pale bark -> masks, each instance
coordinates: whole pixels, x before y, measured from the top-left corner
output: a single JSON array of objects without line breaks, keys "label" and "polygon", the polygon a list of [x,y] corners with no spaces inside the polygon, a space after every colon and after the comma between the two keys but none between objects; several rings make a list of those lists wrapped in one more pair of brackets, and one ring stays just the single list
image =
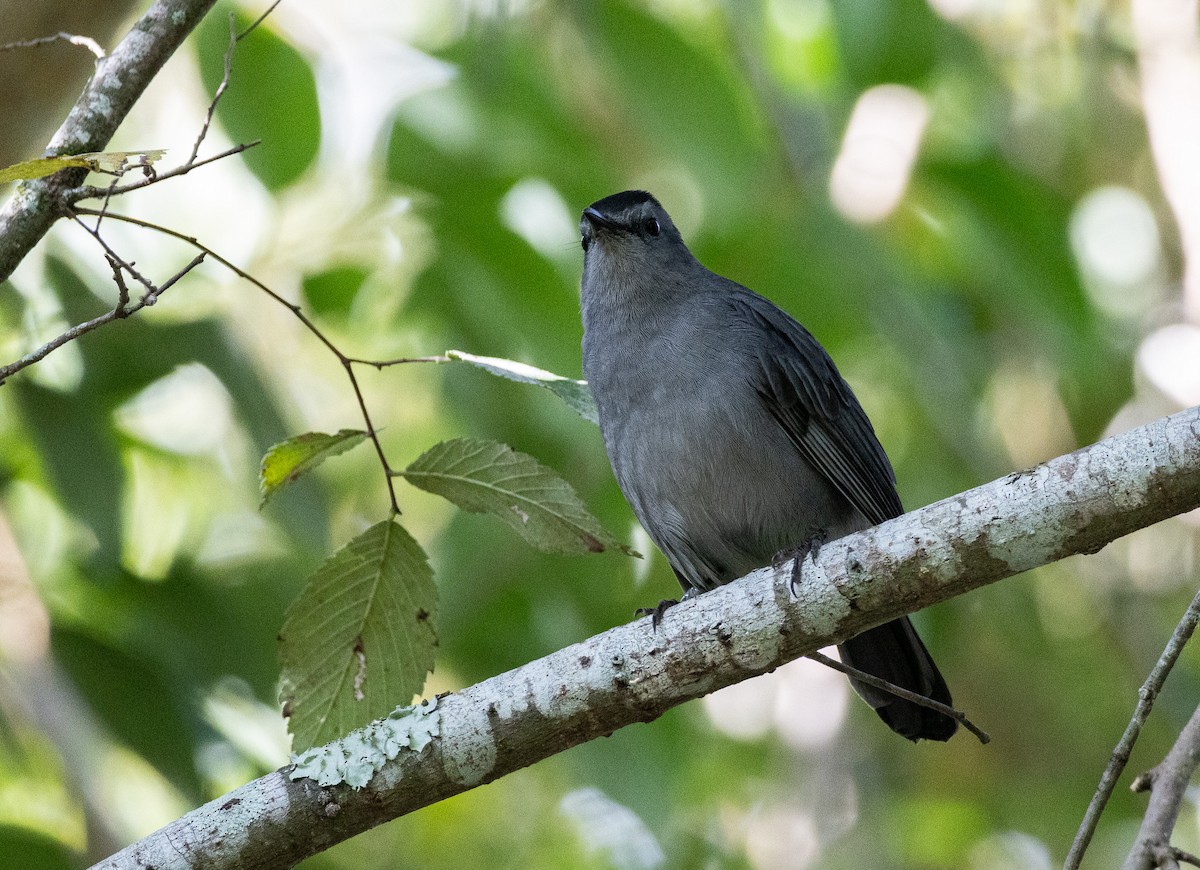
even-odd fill
[{"label": "pale bark", "polygon": [[440,699],[441,732],[423,752],[403,751],[359,791],[344,785],[321,787],[311,780],[291,781],[285,767],[209,803],[96,866],[106,868],[287,867],[348,837],[633,723],[653,720],[671,707],[764,672],[879,623],[1066,556],[1093,553],[1123,535],[1200,506],[1200,408],[1193,408],[899,517],[880,526],[823,545],[815,562],[806,563],[794,596],[789,589],[790,566],[762,570],[669,610],[656,631],[645,617]]}]

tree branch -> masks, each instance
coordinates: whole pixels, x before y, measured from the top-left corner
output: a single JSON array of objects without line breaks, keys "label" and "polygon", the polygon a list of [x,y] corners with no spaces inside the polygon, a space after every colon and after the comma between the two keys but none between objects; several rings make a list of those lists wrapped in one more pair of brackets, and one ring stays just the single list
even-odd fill
[{"label": "tree branch", "polygon": [[[118,127],[154,76],[211,7],[216,0],[156,0],[110,55],[98,61],[96,72],[48,146],[47,153],[53,155],[103,150]],[[81,185],[88,171],[82,169],[72,169],[21,184],[0,213],[0,281],[6,280],[29,251],[38,243],[61,213],[62,192]]]},{"label": "tree branch", "polygon": [[1187,786],[1200,760],[1200,707],[1198,707],[1162,762],[1151,771],[1138,777],[1133,786],[1135,791],[1151,790],[1150,801],[1137,838],[1124,866],[1125,870],[1153,870],[1157,868],[1179,868],[1181,854],[1171,846],[1170,842]]},{"label": "tree branch", "polygon": [[[1077,870],[1089,845],[1102,813],[1131,754],[1142,728],[1165,681],[1200,621],[1200,592],[1198,592],[1182,617],[1158,661],[1138,692],[1138,700],[1133,714],[1119,742],[1114,748],[1064,864],[1064,870]],[[1133,783],[1134,790],[1138,790],[1140,778]]]},{"label": "tree branch", "polygon": [[1094,552],[1125,534],[1200,506],[1200,407],[1188,410],[822,546],[817,560],[805,562],[795,597],[789,592],[791,565],[765,569],[670,609],[655,632],[648,617],[629,623],[440,699],[438,735],[424,751],[401,750],[360,791],[343,784],[323,787],[308,779],[292,781],[286,766],[205,805],[100,864],[97,868],[285,867],[374,826],[494,779],[627,725],[654,720],[671,707],[764,672],[898,616],[1069,555]]}]

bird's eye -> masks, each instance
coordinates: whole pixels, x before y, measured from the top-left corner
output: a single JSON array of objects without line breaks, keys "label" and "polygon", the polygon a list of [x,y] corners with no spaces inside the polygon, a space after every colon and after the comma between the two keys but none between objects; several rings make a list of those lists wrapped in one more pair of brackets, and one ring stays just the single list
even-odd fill
[{"label": "bird's eye", "polygon": [[658,236],[661,230],[660,225],[656,218],[650,217],[645,222],[644,227],[646,232],[651,236]]},{"label": "bird's eye", "polygon": [[591,240],[589,236],[585,235],[581,237],[581,244],[582,248],[585,253],[588,251]]}]

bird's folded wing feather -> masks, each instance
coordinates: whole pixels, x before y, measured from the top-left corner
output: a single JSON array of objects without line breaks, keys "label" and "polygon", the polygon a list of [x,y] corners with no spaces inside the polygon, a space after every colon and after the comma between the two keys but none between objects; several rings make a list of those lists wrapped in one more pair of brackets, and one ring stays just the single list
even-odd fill
[{"label": "bird's folded wing feather", "polygon": [[768,411],[779,422],[800,454],[874,525],[904,513],[895,488],[894,472],[863,409],[823,348],[799,323],[765,299],[749,293],[739,294],[735,303],[762,327],[763,340],[758,349],[759,361],[758,382],[754,385]]}]

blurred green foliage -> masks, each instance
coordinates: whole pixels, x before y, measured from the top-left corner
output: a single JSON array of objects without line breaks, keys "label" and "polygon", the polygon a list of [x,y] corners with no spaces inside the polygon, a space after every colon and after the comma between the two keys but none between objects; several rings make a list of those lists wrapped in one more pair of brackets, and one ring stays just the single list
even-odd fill
[{"label": "blurred green foliage", "polygon": [[[231,139],[264,141],[229,165],[240,199],[176,218],[176,229],[244,251],[243,267],[304,307],[345,353],[379,359],[463,351],[520,360],[571,377],[579,374],[577,213],[590,202],[621,189],[644,186],[659,195],[704,264],[776,300],[824,342],[862,399],[895,466],[905,504],[916,507],[1100,437],[1118,413],[1147,414],[1168,404],[1133,372],[1138,341],[1170,316],[1180,253],[1167,241],[1149,282],[1123,291],[1135,303],[1117,312],[1091,284],[1072,239],[1085,195],[1116,184],[1141,197],[1167,239],[1172,232],[1131,88],[1136,69],[1125,13],[1086,18],[1064,3],[949,19],[916,0],[808,0],[399,4],[347,0],[341,15],[290,1],[240,44],[217,122]],[[78,866],[283,761],[275,639],[288,604],[321,559],[388,512],[383,476],[365,448],[334,459],[256,512],[258,459],[287,435],[362,425],[339,366],[286,312],[208,264],[137,317],[90,335],[0,389],[0,790],[0,866]],[[985,748],[962,735],[946,746],[907,745],[852,698],[844,720],[823,739],[790,739],[784,709],[817,715],[845,694],[815,692],[787,702],[793,683],[674,711],[373,831],[307,862],[308,867],[648,867],[604,842],[653,837],[670,867],[970,868],[1043,867],[1062,857],[1152,664],[1193,591],[1196,529],[1176,521],[1144,531],[1096,556],[1054,565],[919,614],[919,626],[963,709],[995,737]],[[500,524],[404,487],[402,523],[430,555],[440,595],[440,650],[427,693],[464,686],[608,628],[676,590],[664,560],[541,555]],[[441,438],[502,440],[563,474],[608,529],[632,529],[595,428],[547,393],[460,365],[407,365],[361,375],[391,463],[400,469]],[[829,200],[830,177],[850,118],[865,88],[902,83],[925,98],[930,119],[900,207],[871,226],[844,218]],[[92,317],[115,297],[99,250],[56,238],[0,292],[0,345],[12,359],[60,326]],[[1189,649],[1158,704],[1130,765],[1144,770],[1163,755],[1200,694],[1200,663]],[[1128,846],[1144,800],[1118,789],[1087,866],[1114,867]],[[193,40],[196,74],[209,94],[221,79],[230,8],[220,5]],[[566,797],[594,788],[641,819],[633,834],[606,816],[571,816]],[[339,80],[386,104],[363,152],[347,144],[356,105]],[[191,203],[216,195],[200,174],[172,181],[172,196]],[[1176,842],[1196,851],[1195,813],[1187,808]],[[205,111],[199,102],[180,146],[185,154]],[[751,719],[749,732],[730,727],[719,708]],[[152,387],[188,384],[177,404]],[[151,257],[149,236],[124,256]],[[39,605],[8,605],[33,588]]]}]

